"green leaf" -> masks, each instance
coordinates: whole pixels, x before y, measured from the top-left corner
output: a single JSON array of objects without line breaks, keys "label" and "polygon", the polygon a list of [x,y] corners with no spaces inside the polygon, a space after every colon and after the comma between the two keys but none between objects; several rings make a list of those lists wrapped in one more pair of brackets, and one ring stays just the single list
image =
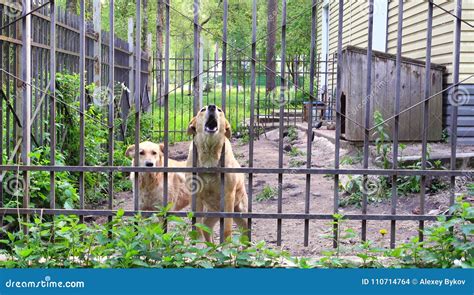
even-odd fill
[{"label": "green leaf", "polygon": [[30,256],[30,255],[33,251],[33,249],[29,248],[24,248],[26,249],[22,249],[18,251],[18,253],[22,258],[26,258],[26,257]]},{"label": "green leaf", "polygon": [[125,209],[121,208],[117,210],[116,217],[120,218],[124,216],[124,210]]},{"label": "green leaf", "polygon": [[470,235],[474,235],[474,224],[464,224],[466,225],[461,225],[461,229],[462,233],[469,236]]},{"label": "green leaf", "polygon": [[210,228],[205,225],[201,223],[197,223],[195,224],[196,228],[197,228],[207,233],[211,234],[212,232]]}]

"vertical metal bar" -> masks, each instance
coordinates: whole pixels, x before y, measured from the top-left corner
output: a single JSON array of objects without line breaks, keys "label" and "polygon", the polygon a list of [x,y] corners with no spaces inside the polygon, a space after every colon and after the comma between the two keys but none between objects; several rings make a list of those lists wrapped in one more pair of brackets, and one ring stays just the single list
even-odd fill
[{"label": "vertical metal bar", "polygon": [[223,17],[223,33],[222,42],[223,40],[222,49],[222,106],[221,106],[223,111],[225,112],[226,110],[226,96],[227,74],[227,33],[228,11],[228,1],[224,0],[224,4],[223,9],[224,10]]},{"label": "vertical metal bar", "polygon": [[[344,7],[343,9],[344,2],[343,0],[339,0],[338,5],[338,30],[337,53],[337,67],[336,84],[336,124],[335,147],[335,169],[339,169],[340,161],[339,157],[340,155],[340,148],[341,126],[341,103],[342,93],[341,89],[342,59],[342,39],[343,19]],[[333,210],[336,215],[339,210],[339,175],[338,173],[334,175],[334,205]],[[334,237],[333,242],[333,246],[335,249],[338,245],[338,230],[339,232],[338,225],[335,221],[333,227]]]},{"label": "vertical metal bar", "polygon": [[[457,85],[459,81],[460,49],[461,35],[462,0],[456,0],[456,16],[454,34],[454,41],[453,64],[453,85]],[[455,86],[452,92],[452,97],[451,101],[456,103],[451,104],[451,132],[450,136],[451,144],[451,153],[450,166],[451,170],[456,170],[456,153],[457,141],[458,109],[458,86]],[[450,206],[454,205],[455,197],[455,176],[452,176],[450,180]]]},{"label": "vertical metal bar", "polygon": [[[223,35],[222,68],[222,109],[225,115],[227,114],[226,109],[226,99],[227,69],[227,37],[228,15],[228,1],[224,0],[223,13]],[[224,213],[225,207],[225,174],[221,172],[220,177],[220,185],[221,183],[220,192],[220,211]],[[224,240],[224,218],[220,218],[220,242],[222,243]],[[222,148],[220,163],[221,161],[221,166],[225,166],[225,142]]]},{"label": "vertical metal bar", "polygon": [[[253,0],[252,7],[252,49],[251,72],[251,82],[250,99],[249,138],[249,160],[248,164],[251,169],[254,164],[254,119],[255,107],[256,73],[256,45],[257,23],[257,0]],[[249,173],[248,180],[248,211],[252,213],[253,187],[253,173]],[[248,235],[250,241],[251,239],[252,220],[250,217],[248,220]]]},{"label": "vertical metal bar", "polygon": [[[173,136],[174,142],[176,142],[177,130],[177,118],[176,114],[172,117],[174,117],[174,125]],[[177,70],[177,59],[175,59],[174,62],[174,69],[175,85],[177,85],[176,80],[177,82],[177,78],[176,78],[178,73]],[[176,89],[173,90],[174,94],[174,99],[173,106],[176,113],[177,107],[177,93]],[[169,56],[168,58],[168,64],[169,62]],[[167,129],[166,131],[168,131]],[[169,68],[169,65],[168,66]]]},{"label": "vertical metal bar", "polygon": [[[207,78],[206,83],[204,88],[207,90],[210,79],[209,80],[210,74],[210,52],[208,52],[207,57],[206,66],[207,64]],[[207,91],[206,96],[206,103],[204,104],[208,105],[209,103],[209,101],[210,91]]]},{"label": "vertical metal bar", "polygon": [[[369,129],[370,127],[371,105],[370,100],[371,102],[372,72],[372,48],[373,26],[373,12],[374,0],[370,0],[368,10],[369,8],[368,21],[368,34],[367,57],[367,73],[365,105],[364,144],[364,151],[363,168],[367,170],[369,163],[369,147],[370,133]],[[362,203],[362,214],[367,214],[367,193],[364,189]],[[362,241],[366,241],[367,225],[367,220],[362,220],[362,230],[361,235]],[[363,175],[363,185],[366,186],[368,181],[367,175]]]},{"label": "vertical metal bar", "polygon": [[332,60],[331,79],[331,99],[329,105],[329,111],[327,116],[325,118],[331,121],[333,120],[334,104],[334,95],[335,97],[334,90],[334,81],[335,67],[335,63],[336,55],[334,52],[332,55]]},{"label": "vertical metal bar", "polygon": [[[108,165],[113,167],[114,163],[113,159],[114,149],[114,111],[115,93],[114,89],[115,79],[114,73],[115,67],[115,48],[114,11],[114,0],[110,0],[109,5],[109,89],[110,93],[108,111],[108,141],[109,145],[108,156]],[[113,199],[114,191],[113,174],[112,170],[109,174],[108,192],[109,196],[108,205],[109,209],[113,209]],[[111,220],[111,217],[108,218]]]},{"label": "vertical metal bar", "polygon": [[[80,83],[80,126],[79,125],[80,133],[79,160],[79,165],[84,167],[85,163],[85,148],[84,144],[85,126],[85,119],[84,115],[85,109],[85,66],[86,58],[85,60],[86,52],[86,32],[85,9],[85,0],[80,0],[80,54],[79,61]],[[79,186],[80,208],[83,209],[84,205],[85,185],[84,172],[79,172]],[[83,217],[80,219],[83,220]]]},{"label": "vertical metal bar", "polygon": [[[279,168],[283,168],[283,138],[284,120],[285,102],[286,104],[285,95],[285,89],[286,81],[285,77],[286,55],[286,28],[287,6],[286,0],[282,0],[282,6],[281,47],[281,56],[280,67],[281,77],[280,81],[279,120],[279,153],[278,162]],[[282,213],[282,201],[283,193],[282,188],[283,178],[283,174],[279,172],[278,177],[278,203],[277,207],[278,213]],[[281,246],[282,219],[277,219],[277,245]]]},{"label": "vertical metal bar", "polygon": [[[165,25],[166,29],[165,34],[165,67],[164,100],[164,167],[168,167],[169,147],[169,137],[168,133],[169,129],[169,67],[170,35],[170,22],[169,7],[168,2],[165,6]],[[167,207],[168,203],[168,173],[166,170],[163,174],[164,178],[163,195],[163,206]],[[176,130],[176,123],[175,128]],[[176,80],[176,74],[175,77]],[[176,102],[176,96],[175,99]]]},{"label": "vertical metal bar", "polygon": [[199,79],[199,59],[200,37],[199,18],[200,0],[194,0],[194,42],[193,46],[194,50],[193,62],[193,83],[194,109],[196,114],[200,107],[200,103],[199,92],[200,88]]},{"label": "vertical metal bar", "polygon": [[[4,120],[3,101],[0,101],[0,155],[5,155],[4,154],[4,142],[3,144],[4,136],[4,126],[8,135],[8,129],[9,131],[8,115],[5,126],[4,124]],[[0,207],[4,207],[4,200],[3,181],[4,175],[0,176]],[[4,45],[3,41],[0,41],[0,68],[4,69],[4,53],[3,51]],[[3,84],[5,81],[3,77],[3,73],[0,73],[0,87],[3,88]],[[4,215],[0,215],[0,226],[4,227],[3,226],[3,221]],[[3,156],[0,156],[0,165],[3,165]],[[3,23],[3,17],[0,16],[0,23],[4,24]],[[5,138],[6,144],[9,139],[8,137]],[[7,83],[5,88],[9,88],[9,84]],[[3,34],[2,30],[0,30],[0,34]],[[8,149],[7,149],[5,154],[8,154]],[[8,59],[6,59],[6,63],[8,64]],[[7,115],[8,113],[8,107],[7,109]]]},{"label": "vertical metal bar", "polygon": [[[396,84],[395,89],[396,95],[395,99],[394,112],[395,117],[394,119],[393,136],[392,134],[393,142],[393,160],[392,169],[397,169],[398,165],[398,152],[399,130],[399,117],[400,107],[401,85],[401,65],[402,43],[403,33],[402,35],[403,25],[403,1],[398,1],[398,19],[397,42],[396,65]],[[394,215],[396,214],[398,194],[397,185],[397,176],[395,173],[392,178],[391,205],[391,214]],[[393,248],[395,247],[396,237],[396,220],[391,220],[391,226],[390,247]]]},{"label": "vertical metal bar", "polygon": [[[22,19],[22,59],[23,63],[22,72],[22,78],[26,85],[23,89],[22,108],[23,123],[22,161],[24,165],[30,165],[30,159],[29,154],[31,150],[31,127],[30,123],[31,117],[31,43],[31,15],[28,15]],[[24,182],[23,199],[23,207],[28,209],[30,200],[29,189],[29,172],[25,170],[23,177]],[[30,1],[25,1],[24,8],[25,14],[31,11],[31,5]],[[26,222],[28,222],[30,216],[26,215]],[[27,231],[26,226],[24,231]]]},{"label": "vertical metal bar", "polygon": [[[312,131],[313,133],[312,124],[312,108],[314,97],[314,86],[315,64],[315,60],[316,44],[317,34],[316,30],[317,20],[317,0],[313,0],[311,26],[311,33],[310,56],[310,78],[309,83],[310,97],[308,117],[307,136],[307,159],[306,168],[311,169],[312,153]],[[311,175],[307,173],[306,178],[305,203],[305,214],[309,214],[310,208],[311,182]],[[304,246],[309,246],[309,219],[305,219],[304,224]]]},{"label": "vertical metal bar", "polygon": [[[427,136],[429,125],[429,100],[427,99],[430,95],[431,89],[431,56],[432,34],[433,10],[433,3],[429,0],[428,5],[427,30],[426,45],[425,79],[424,90],[424,96],[426,100],[423,105],[423,120],[422,143],[422,150],[421,169],[426,169],[427,155],[427,142],[428,136]],[[423,215],[425,211],[426,178],[426,175],[421,175],[420,196],[420,214]],[[423,242],[424,221],[420,220],[419,223],[419,240]]]},{"label": "vertical metal bar", "polygon": [[[56,103],[55,94],[56,86],[55,88],[56,72],[56,21],[55,4],[54,0],[50,2],[50,71],[50,98],[49,96],[50,104],[50,165],[55,167],[56,141]],[[55,191],[55,172],[51,170],[50,175],[50,207],[54,210],[56,206]]]},{"label": "vertical metal bar", "polygon": [[[135,63],[134,61],[135,75],[134,89],[135,91],[135,142],[134,165],[139,167],[139,152],[140,130],[140,123],[141,101],[141,0],[136,0],[136,17],[135,40]],[[135,173],[134,184],[134,209],[137,210],[139,209],[139,192],[138,178],[139,176],[138,172],[133,172]]]},{"label": "vertical metal bar", "polygon": [[[193,71],[193,114],[197,115],[199,108],[199,52],[199,47],[200,43],[199,36],[199,0],[194,0],[194,41],[193,45],[194,51],[193,60],[194,58]],[[197,167],[197,161],[198,155],[196,146],[193,140],[193,167]],[[192,211],[195,212],[197,207],[196,192],[194,189],[192,192]],[[193,172],[192,174],[193,178],[193,184],[196,180],[197,174]],[[197,219],[193,218],[192,223],[194,224]],[[191,186],[195,188],[195,185]]]}]

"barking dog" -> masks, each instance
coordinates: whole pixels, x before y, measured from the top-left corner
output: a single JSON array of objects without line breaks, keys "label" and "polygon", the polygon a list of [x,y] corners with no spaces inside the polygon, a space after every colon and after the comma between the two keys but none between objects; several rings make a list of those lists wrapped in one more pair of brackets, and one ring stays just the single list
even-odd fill
[{"label": "barking dog", "polygon": [[[214,105],[210,105],[201,109],[199,113],[192,119],[188,127],[188,134],[194,135],[194,142],[197,152],[197,167],[220,167],[222,147],[225,146],[225,167],[236,168],[240,168],[239,162],[235,159],[229,139],[231,136],[231,127],[222,110]],[[202,212],[204,206],[210,212],[220,211],[220,196],[221,178],[220,173],[199,173],[198,178],[202,181],[202,185],[196,193],[196,206],[198,212]],[[226,173],[224,178],[225,212],[247,212],[248,208],[244,174],[240,173]],[[224,238],[226,239],[231,236],[232,226],[232,218],[226,218],[224,221]],[[219,218],[211,217],[205,217],[202,222],[212,230]],[[193,144],[191,144],[189,150],[187,161],[187,166],[192,168],[193,162]],[[240,218],[234,218],[236,224],[240,227],[247,229],[247,220]],[[206,232],[201,232],[206,241],[212,241],[212,236]],[[191,183],[192,173],[186,173],[187,183]]]},{"label": "barking dog", "polygon": [[[163,204],[163,195],[164,177],[162,172],[142,172],[138,174],[139,196],[139,206],[140,210],[156,210],[156,206]],[[168,201],[173,204],[173,211],[178,211],[187,206],[190,202],[190,194],[185,184],[185,173],[168,173]],[[164,145],[146,141],[139,144],[139,166],[144,167],[162,167],[164,162]],[[181,162],[169,159],[168,164],[169,167],[186,167],[186,162]],[[135,145],[130,145],[126,152],[126,156],[132,157],[132,167],[134,164]],[[131,173],[130,178],[132,182],[133,190],[135,190],[135,183],[134,181],[135,173]]]}]

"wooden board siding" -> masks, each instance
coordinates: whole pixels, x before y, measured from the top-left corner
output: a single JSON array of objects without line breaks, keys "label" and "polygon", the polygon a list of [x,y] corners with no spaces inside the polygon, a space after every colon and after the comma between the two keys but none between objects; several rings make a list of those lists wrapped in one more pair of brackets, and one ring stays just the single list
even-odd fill
[{"label": "wooden board siding", "polygon": [[[461,40],[461,53],[460,76],[460,80],[465,79],[474,74],[474,28],[470,27],[464,23],[462,23]],[[463,1],[463,5],[462,18],[474,26],[474,1],[470,1]],[[464,83],[468,84],[474,84],[474,78],[472,78]]]},{"label": "wooden board siding", "polygon": [[[402,54],[407,57],[424,60],[426,53],[426,39],[427,1],[406,1],[404,4],[404,21]],[[446,81],[449,85],[452,81],[451,77],[453,57],[452,53],[453,49],[453,39],[454,17],[435,7],[433,15],[432,61],[436,63],[447,67],[446,76]],[[464,23],[462,24],[461,49],[460,80],[466,79],[474,73],[474,29]],[[387,49],[387,53],[396,54],[397,36],[398,6],[399,1],[389,1],[388,6]],[[463,7],[462,18],[474,25],[474,1],[463,1]],[[454,14],[455,1],[447,0],[442,1],[436,1],[437,4]],[[474,79],[465,82],[468,84],[474,84]],[[346,10],[345,14],[350,14]]]},{"label": "wooden board siding", "polygon": [[[457,127],[458,143],[461,144],[474,144],[474,84],[463,84],[459,89],[459,95],[462,97],[459,99],[460,103],[458,107],[458,129]],[[443,110],[444,116],[443,115],[444,127],[448,130],[450,130],[451,123],[452,119],[451,115],[452,111],[450,104],[451,99],[447,93],[444,100]]]},{"label": "wooden board siding", "polygon": [[[344,138],[350,141],[362,141],[364,133],[362,128],[365,116],[365,108],[367,64],[365,48],[348,47],[343,50],[342,61],[343,65],[341,89],[345,95],[346,105],[345,133]],[[372,67],[372,92],[370,97],[371,103],[370,126],[373,126],[373,114],[375,110],[380,111],[385,119],[394,115],[394,106],[396,74],[395,56],[375,51],[374,52]],[[424,62],[404,58],[402,66],[402,76],[401,111],[415,105],[424,99]],[[400,131],[399,140],[404,141],[420,141],[422,137],[422,125],[421,121],[423,109],[423,105],[421,104],[402,114],[400,121]],[[429,104],[430,110],[428,133],[428,140],[437,141],[441,139],[442,131],[442,95],[440,94],[431,99]],[[439,92],[442,88],[442,83],[444,67],[433,64],[431,73],[432,77],[432,94]],[[393,129],[393,119],[385,124],[387,133],[391,134]]]}]

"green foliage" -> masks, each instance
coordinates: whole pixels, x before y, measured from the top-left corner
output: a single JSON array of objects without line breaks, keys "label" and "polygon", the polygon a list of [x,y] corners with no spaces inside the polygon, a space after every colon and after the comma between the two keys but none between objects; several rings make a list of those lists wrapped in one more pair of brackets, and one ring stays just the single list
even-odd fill
[{"label": "green foliage", "polygon": [[410,266],[423,267],[449,268],[454,267],[470,268],[474,267],[474,209],[470,203],[458,199],[454,206],[450,208],[449,213],[453,216],[439,216],[436,224],[427,228],[424,232],[426,239],[421,243],[417,237],[393,250],[388,251],[388,255],[399,259],[400,265],[406,267]]},{"label": "green foliage", "polygon": [[[165,215],[169,208],[164,208],[160,213],[146,218],[140,215],[125,218],[123,210],[119,210],[111,222],[104,224],[80,224],[78,216],[56,216],[50,222],[35,215],[30,223],[20,222],[19,231],[4,231],[0,242],[4,246],[0,252],[6,259],[0,260],[0,266],[10,268],[46,267],[73,268],[85,267],[102,268],[123,268],[146,267],[171,268],[182,267],[210,268],[233,267],[294,267],[305,268],[320,267],[327,268],[368,267],[372,268],[385,267],[429,267],[446,268],[457,267],[470,268],[474,267],[474,209],[470,203],[458,199],[456,203],[450,210],[450,216],[440,216],[437,223],[425,229],[425,241],[421,242],[416,238],[393,249],[387,249],[373,241],[354,243],[358,233],[346,226],[346,220],[342,214],[335,214],[330,225],[332,230],[321,237],[334,241],[334,232],[339,239],[335,249],[322,251],[323,257],[316,259],[297,257],[292,257],[286,252],[277,251],[266,246],[264,242],[250,243],[246,235],[241,233],[221,244],[214,244],[198,240],[198,233],[187,220],[178,217]],[[195,228],[205,231],[210,231],[207,227],[198,223]],[[10,223],[14,220],[11,216],[5,216],[5,221]],[[383,229],[379,231],[382,237],[388,232]],[[21,228],[26,226],[30,230],[26,233]],[[356,255],[358,261],[347,255]],[[165,222],[168,226],[165,231]]]},{"label": "green foliage", "polygon": [[295,158],[291,158],[289,161],[289,165],[291,168],[295,168],[300,167],[304,165],[305,165],[306,161],[304,160],[300,160]]},{"label": "green foliage", "polygon": [[305,153],[297,148],[295,147],[291,147],[291,149],[288,153],[290,157],[296,157],[305,155]]},{"label": "green foliage", "polygon": [[[139,215],[131,217],[124,217],[124,212],[120,210],[111,222],[104,225],[96,224],[87,225],[79,222],[78,216],[58,216],[54,218],[54,223],[45,221],[36,216],[31,223],[21,223],[22,226],[28,226],[29,231],[26,235],[23,231],[11,232],[5,232],[6,238],[0,241],[5,245],[5,250],[0,251],[10,259],[0,261],[1,267],[16,268],[42,267],[77,268],[83,267],[90,268],[124,268],[147,267],[168,268],[185,267],[208,268],[237,267],[275,267],[282,266],[289,257],[288,253],[273,250],[267,247],[264,242],[250,243],[246,235],[237,235],[223,244],[216,244],[198,241],[198,232],[192,228],[190,223],[181,218],[172,216],[164,217],[165,211],[147,218]],[[209,231],[204,225],[196,224],[198,229]],[[163,226],[166,219],[168,230]]]},{"label": "green foliage", "polygon": [[[57,120],[58,132],[57,136],[58,140],[58,145],[57,150],[62,152],[62,158],[64,165],[79,165],[79,153],[81,141],[80,126],[80,116],[78,115],[79,103],[78,99],[80,82],[78,74],[73,75],[61,73],[57,73],[57,97],[62,103],[58,105],[59,110]],[[106,109],[91,104],[86,107],[84,115],[85,132],[83,142],[85,154],[85,165],[90,166],[108,165],[108,129],[106,123]],[[109,178],[106,173],[84,173],[85,189],[86,202],[94,204],[100,203],[105,200],[108,189]],[[114,152],[114,161],[115,165],[130,165],[130,160],[123,155],[126,148],[125,144],[119,141],[115,141]],[[114,187],[116,191],[129,190],[131,185],[125,175],[121,172],[114,172]],[[67,183],[77,187],[79,181],[77,173],[73,175],[68,175]],[[91,93],[94,89],[94,85],[86,85],[86,92]]]},{"label": "green foliage", "polygon": [[[61,208],[70,209],[74,208],[77,204],[79,200],[79,196],[76,188],[73,184],[76,180],[74,176],[72,176],[70,172],[64,171],[55,173],[55,185],[57,206]],[[30,190],[32,199],[32,204],[41,208],[49,207],[50,198],[49,194],[50,190],[50,172],[46,171],[33,171],[31,174]],[[31,161],[32,165],[45,166],[50,165],[50,147],[43,147],[36,149],[30,153]],[[63,166],[66,164],[64,156],[60,152],[56,152],[55,163],[56,166]]]},{"label": "green foliage", "polygon": [[361,162],[362,160],[362,154],[359,150],[357,154],[358,155],[352,156],[348,155],[344,155],[341,159],[340,164],[343,165],[353,165]]},{"label": "green foliage", "polygon": [[297,128],[293,126],[289,126],[287,130],[287,136],[290,142],[296,141],[298,138],[298,133]]},{"label": "green foliage", "polygon": [[264,201],[272,199],[277,196],[278,191],[277,189],[272,187],[268,185],[266,185],[261,192],[256,195],[255,198],[258,202]]}]

